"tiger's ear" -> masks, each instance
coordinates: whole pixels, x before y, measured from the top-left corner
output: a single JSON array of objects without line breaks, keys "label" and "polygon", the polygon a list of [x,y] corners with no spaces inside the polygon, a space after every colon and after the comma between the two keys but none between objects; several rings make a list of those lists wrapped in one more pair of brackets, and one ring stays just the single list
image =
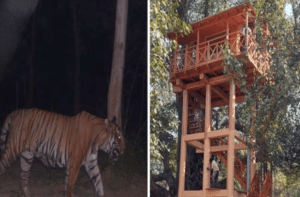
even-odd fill
[{"label": "tiger's ear", "polygon": [[105,119],[105,124],[107,128],[109,125],[109,123],[108,119]]},{"label": "tiger's ear", "polygon": [[113,123],[116,123],[116,116],[114,116],[112,120]]}]

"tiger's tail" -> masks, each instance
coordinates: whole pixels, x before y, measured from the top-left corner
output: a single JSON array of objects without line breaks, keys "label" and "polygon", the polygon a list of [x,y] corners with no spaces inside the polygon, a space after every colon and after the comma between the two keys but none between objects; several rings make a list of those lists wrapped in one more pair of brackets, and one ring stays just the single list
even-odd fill
[{"label": "tiger's tail", "polygon": [[1,152],[0,167],[0,175],[4,172],[6,168],[10,167],[10,166],[16,159],[16,152],[12,146],[12,144],[9,144],[8,146],[7,141],[9,129],[10,131],[12,127],[12,115],[14,114],[10,114],[5,121],[1,130],[0,139],[0,148]]}]

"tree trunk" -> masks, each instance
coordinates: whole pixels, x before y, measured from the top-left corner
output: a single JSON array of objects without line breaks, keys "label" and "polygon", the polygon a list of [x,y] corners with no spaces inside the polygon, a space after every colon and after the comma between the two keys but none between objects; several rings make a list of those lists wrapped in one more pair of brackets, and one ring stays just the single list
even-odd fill
[{"label": "tree trunk", "polygon": [[209,13],[208,12],[208,0],[205,0],[205,14],[204,12],[205,17],[208,17]]},{"label": "tree trunk", "polygon": [[125,56],[126,33],[127,19],[127,10],[128,0],[117,0],[116,17],[115,27],[114,50],[113,54],[112,67],[110,81],[108,95],[108,117],[110,121],[115,115],[117,119],[117,124],[122,128],[122,119],[121,115],[122,103],[122,92],[123,88],[122,88],[124,68]]},{"label": "tree trunk", "polygon": [[293,15],[295,23],[294,28],[294,33],[296,40],[297,38],[296,37],[297,33],[296,32],[298,27],[296,26],[298,26],[297,19],[299,15],[300,14],[297,14],[296,8],[295,4],[296,2],[292,0],[291,2],[292,6]]},{"label": "tree trunk", "polygon": [[77,20],[76,11],[77,10],[76,1],[70,1],[71,4],[73,24],[73,30],[74,46],[74,50],[75,58],[74,56],[75,66],[75,70],[74,89],[74,115],[78,113],[80,109],[80,84],[79,80],[80,72],[80,43],[79,32],[77,24]]}]

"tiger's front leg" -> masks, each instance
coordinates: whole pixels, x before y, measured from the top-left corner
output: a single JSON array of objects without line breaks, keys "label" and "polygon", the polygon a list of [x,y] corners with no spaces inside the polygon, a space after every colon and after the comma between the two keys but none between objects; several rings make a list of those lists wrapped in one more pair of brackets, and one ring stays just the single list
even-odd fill
[{"label": "tiger's front leg", "polygon": [[28,184],[30,169],[31,168],[34,156],[33,152],[25,151],[20,154],[20,158],[21,174],[21,186],[24,193],[26,197],[30,197],[31,196],[28,189]]},{"label": "tiger's front leg", "polygon": [[86,171],[89,177],[89,178],[93,184],[95,189],[96,195],[98,197],[104,197],[104,192],[103,185],[100,173],[100,170],[97,161],[97,154],[92,154],[90,155],[89,155],[84,164]]}]

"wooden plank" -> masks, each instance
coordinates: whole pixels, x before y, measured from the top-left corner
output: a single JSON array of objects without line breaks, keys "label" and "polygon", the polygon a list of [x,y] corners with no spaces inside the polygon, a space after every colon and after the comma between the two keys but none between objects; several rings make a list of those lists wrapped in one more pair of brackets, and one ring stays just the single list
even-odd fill
[{"label": "wooden plank", "polygon": [[182,197],[190,197],[199,196],[203,196],[203,190],[188,190],[190,191],[185,190],[182,194],[182,195],[179,196]]},{"label": "wooden plank", "polygon": [[229,79],[226,75],[222,75],[217,77],[211,78],[209,80],[209,84],[213,86],[228,82],[229,80]]},{"label": "wooden plank", "polygon": [[188,141],[187,144],[188,144],[196,148],[196,149],[200,149],[204,150],[204,146],[201,142],[197,141]]},{"label": "wooden plank", "polygon": [[221,137],[225,137],[229,135],[229,129],[223,129],[219,130],[213,131],[207,134],[208,138],[214,138]]},{"label": "wooden plank", "polygon": [[208,189],[207,188],[206,196],[209,197],[226,197],[228,194],[228,190],[224,190],[212,188]]},{"label": "wooden plank", "polygon": [[212,90],[224,100],[227,102],[229,102],[229,97],[222,89],[217,86],[212,86]]},{"label": "wooden plank", "polygon": [[[230,103],[223,100],[221,100],[219,101],[212,102],[212,107],[218,107],[222,106],[227,105]],[[244,101],[245,97],[244,95],[242,96],[236,97],[236,103],[240,103]]]},{"label": "wooden plank", "polygon": [[197,133],[195,134],[190,134],[183,136],[183,137],[182,139],[187,142],[190,141],[199,140],[203,140],[205,137],[205,133]]},{"label": "wooden plank", "polygon": [[[210,152],[218,152],[227,151],[228,149],[228,145],[223,145],[219,146],[211,146],[210,148]],[[247,145],[243,144],[235,144],[234,149],[235,150],[243,150],[247,149]],[[199,153],[204,153],[204,150],[199,148],[197,150],[196,148],[196,153],[201,154]]]},{"label": "wooden plank", "polygon": [[205,83],[202,81],[198,81],[196,82],[187,84],[186,87],[187,90],[195,90],[205,88],[206,83]]},{"label": "wooden plank", "polygon": [[235,150],[244,150],[248,148],[249,147],[245,144],[235,144]]},{"label": "wooden plank", "polygon": [[[207,82],[211,85],[216,85],[227,82],[230,80],[226,77],[228,76],[223,75],[221,76],[216,77],[212,78],[209,78],[209,82]],[[186,85],[186,89],[191,90],[201,89],[205,88],[206,84],[204,81],[198,81],[196,82],[190,83]]]}]

